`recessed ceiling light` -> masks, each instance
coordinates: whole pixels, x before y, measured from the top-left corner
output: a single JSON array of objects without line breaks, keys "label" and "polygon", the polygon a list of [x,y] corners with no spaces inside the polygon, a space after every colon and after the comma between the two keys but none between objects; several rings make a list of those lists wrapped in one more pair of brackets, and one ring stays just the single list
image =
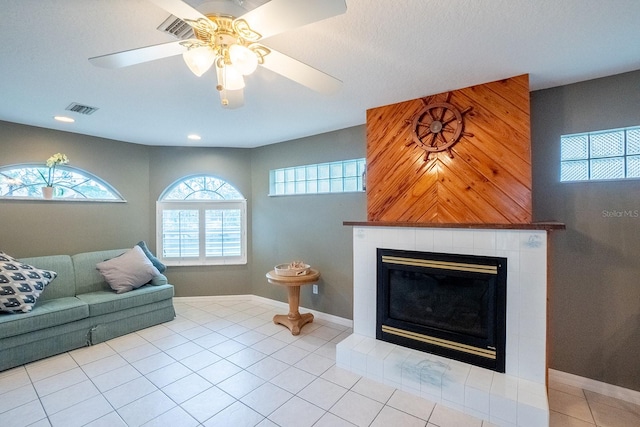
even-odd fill
[{"label": "recessed ceiling light", "polygon": [[188,134],[188,139],[192,140],[197,141],[201,140],[201,136],[200,136],[196,134],[190,134],[189,136]]},{"label": "recessed ceiling light", "polygon": [[54,119],[58,121],[68,123],[72,123],[76,121],[72,118],[65,116],[54,116]]}]

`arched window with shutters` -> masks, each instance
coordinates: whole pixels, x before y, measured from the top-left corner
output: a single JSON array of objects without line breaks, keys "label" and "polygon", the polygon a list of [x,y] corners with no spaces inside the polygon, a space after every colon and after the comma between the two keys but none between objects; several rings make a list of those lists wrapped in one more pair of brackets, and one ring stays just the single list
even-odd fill
[{"label": "arched window with shutters", "polygon": [[232,185],[221,179],[211,175],[196,175],[183,178],[175,182],[165,189],[157,203],[157,254],[168,265],[200,265],[247,264],[247,236],[246,227],[247,205],[245,197]]}]

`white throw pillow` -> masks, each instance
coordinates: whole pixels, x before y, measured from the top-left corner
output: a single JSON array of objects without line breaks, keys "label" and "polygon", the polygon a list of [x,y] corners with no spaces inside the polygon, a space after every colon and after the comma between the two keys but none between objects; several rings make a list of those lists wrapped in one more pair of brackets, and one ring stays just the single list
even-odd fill
[{"label": "white throw pillow", "polygon": [[119,294],[127,292],[139,287],[147,283],[154,277],[160,275],[160,273],[147,257],[139,246],[135,246],[120,256],[97,264],[96,267],[105,279],[109,286]]}]

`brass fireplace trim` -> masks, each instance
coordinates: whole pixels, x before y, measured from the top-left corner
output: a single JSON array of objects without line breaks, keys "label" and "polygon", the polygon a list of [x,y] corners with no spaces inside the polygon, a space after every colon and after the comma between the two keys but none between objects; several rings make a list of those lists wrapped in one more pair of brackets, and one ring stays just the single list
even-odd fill
[{"label": "brass fireplace trim", "polygon": [[495,360],[497,352],[494,350],[480,348],[442,339],[421,334],[384,325],[381,328],[383,332],[407,338],[450,349],[486,358]]},{"label": "brass fireplace trim", "polygon": [[393,264],[414,266],[432,268],[450,270],[473,272],[497,275],[498,273],[498,267],[494,265],[473,264],[431,260],[391,256],[382,256],[382,260],[384,263]]}]

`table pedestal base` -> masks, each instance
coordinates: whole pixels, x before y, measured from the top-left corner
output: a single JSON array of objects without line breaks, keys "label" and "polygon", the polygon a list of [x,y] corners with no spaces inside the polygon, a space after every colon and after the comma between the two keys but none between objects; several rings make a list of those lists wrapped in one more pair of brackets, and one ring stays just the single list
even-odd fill
[{"label": "table pedestal base", "polygon": [[309,274],[300,276],[277,276],[274,271],[270,271],[266,276],[270,283],[287,287],[288,293],[289,313],[286,315],[282,314],[274,315],[273,320],[274,324],[279,324],[288,328],[294,336],[300,334],[300,330],[304,325],[313,321],[314,317],[311,313],[299,314],[300,286],[317,282],[320,274],[317,270],[311,269]]},{"label": "table pedestal base", "polygon": [[274,324],[280,324],[286,327],[291,330],[292,335],[299,335],[301,329],[304,325],[313,321],[314,317],[312,313],[307,313],[303,314],[299,314],[298,318],[291,318],[287,315],[274,315],[273,320]]}]

